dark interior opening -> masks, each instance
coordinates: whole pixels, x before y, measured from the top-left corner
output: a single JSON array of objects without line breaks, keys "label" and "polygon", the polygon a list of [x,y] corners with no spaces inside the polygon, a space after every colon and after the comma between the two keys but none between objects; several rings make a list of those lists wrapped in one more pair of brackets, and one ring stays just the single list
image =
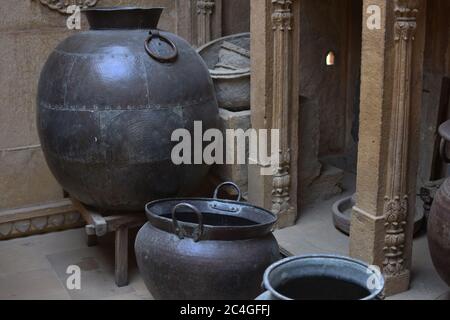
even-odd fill
[{"label": "dark interior opening", "polygon": [[304,277],[290,280],[283,283],[276,288],[275,289],[284,296],[296,300],[361,300],[367,297],[372,293],[367,289],[351,282],[339,279],[328,277]]}]

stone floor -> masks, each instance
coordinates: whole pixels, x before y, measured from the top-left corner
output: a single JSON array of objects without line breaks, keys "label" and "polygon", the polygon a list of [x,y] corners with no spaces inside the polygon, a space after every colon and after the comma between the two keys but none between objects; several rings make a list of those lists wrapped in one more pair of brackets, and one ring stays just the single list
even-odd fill
[{"label": "stone floor", "polygon": [[[0,299],[140,299],[151,299],[150,295],[146,289],[140,277],[133,257],[130,264],[130,285],[123,288],[117,288],[114,283],[114,238],[108,237],[101,239],[99,246],[88,248],[85,243],[85,234],[84,229],[78,229],[54,233],[7,241],[0,242]],[[66,281],[69,276],[66,271],[69,265],[78,265],[81,270],[81,290],[66,290]]]},{"label": "stone floor", "polygon": [[[130,258],[130,285],[123,288],[117,288],[114,283],[113,265],[114,261],[113,237],[102,238],[98,247],[88,248],[85,244],[85,235],[83,229],[67,231],[0,242],[0,299],[152,299],[140,277],[133,257]],[[333,253],[348,255],[348,238],[333,227],[330,212],[331,205],[338,197],[323,202],[304,211],[297,226],[276,232],[277,237],[281,245],[294,254]],[[436,299],[448,292],[448,287],[439,278],[432,265],[428,251],[426,237],[422,235],[416,239],[414,249],[413,274],[412,286],[409,292],[393,297],[393,299]],[[81,290],[66,290],[66,282],[69,275],[65,273],[69,265],[79,265],[82,271]],[[345,194],[351,194],[352,190],[348,188]]]}]

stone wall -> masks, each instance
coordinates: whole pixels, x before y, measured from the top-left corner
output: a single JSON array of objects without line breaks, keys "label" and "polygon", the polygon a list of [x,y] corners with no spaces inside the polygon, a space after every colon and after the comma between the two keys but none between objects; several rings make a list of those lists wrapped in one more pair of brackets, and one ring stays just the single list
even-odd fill
[{"label": "stone wall", "polygon": [[443,165],[439,155],[439,139],[437,134],[438,126],[450,118],[450,48],[449,44],[450,34],[450,21],[447,14],[450,10],[450,2],[445,0],[436,0],[434,1],[428,1],[427,16],[427,39],[425,48],[424,71],[424,80],[423,101],[421,119],[422,119],[421,138],[420,144],[421,152],[418,181],[418,188],[431,181],[440,179],[446,176],[447,173]]},{"label": "stone wall", "polygon": [[222,32],[223,36],[237,33],[250,32],[250,0],[223,0],[222,17]]},{"label": "stone wall", "polygon": [[[0,46],[2,50],[2,55],[0,59],[0,97],[0,159],[0,210],[56,200],[63,198],[63,192],[47,168],[40,146],[36,130],[35,111],[35,99],[39,74],[49,54],[58,43],[73,32],[66,28],[66,16],[41,4],[38,0],[25,0],[21,1],[5,0],[0,2]],[[167,8],[161,20],[161,27],[172,31],[176,31],[175,6],[175,0],[136,0],[126,1],[126,5],[149,6],[163,6]],[[98,6],[111,6],[125,4],[123,0],[100,0]],[[81,25],[85,28],[87,23],[84,18]]]},{"label": "stone wall", "polygon": [[65,27],[65,20],[63,16],[49,10],[41,5],[36,1],[8,1],[0,1],[0,43],[3,53],[0,59],[0,97],[0,161],[0,209],[23,206],[62,198],[63,192],[51,175],[44,161],[36,132],[35,113],[35,98],[39,73],[51,49],[56,46],[58,42],[69,34]]}]

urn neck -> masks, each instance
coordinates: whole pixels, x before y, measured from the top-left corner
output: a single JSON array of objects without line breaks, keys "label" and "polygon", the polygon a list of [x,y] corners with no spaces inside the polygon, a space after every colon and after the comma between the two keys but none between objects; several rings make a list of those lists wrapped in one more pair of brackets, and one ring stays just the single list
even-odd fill
[{"label": "urn neck", "polygon": [[84,10],[90,26],[90,30],[114,30],[121,29],[125,30],[142,29],[148,30],[157,28],[161,14],[162,14],[163,8],[149,8],[127,7],[113,7],[109,8],[92,8]]}]

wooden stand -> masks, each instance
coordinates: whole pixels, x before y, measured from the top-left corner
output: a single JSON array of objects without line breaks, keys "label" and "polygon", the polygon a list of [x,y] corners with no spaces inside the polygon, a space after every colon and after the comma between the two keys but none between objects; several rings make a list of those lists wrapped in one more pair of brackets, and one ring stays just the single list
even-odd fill
[{"label": "wooden stand", "polygon": [[145,224],[147,220],[144,213],[137,213],[121,214],[104,216],[97,212],[87,208],[81,203],[79,201],[72,198],[71,200],[74,206],[80,213],[86,222],[87,244],[89,247],[97,245],[97,238],[104,236],[108,233],[115,232],[115,282],[118,287],[122,287],[128,285],[128,229],[133,228],[140,227]]}]

